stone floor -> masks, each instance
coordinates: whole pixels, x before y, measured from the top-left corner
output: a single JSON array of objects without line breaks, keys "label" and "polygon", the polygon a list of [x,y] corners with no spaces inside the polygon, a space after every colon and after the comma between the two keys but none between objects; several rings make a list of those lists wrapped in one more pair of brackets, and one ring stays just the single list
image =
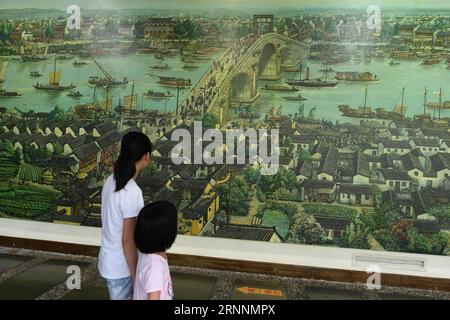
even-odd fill
[{"label": "stone floor", "polygon": [[[172,266],[171,271],[175,295],[175,299],[226,300],[245,299],[254,300],[270,299],[317,300],[368,300],[387,299],[394,300],[429,299],[450,300],[450,293],[424,290],[389,287],[383,287],[379,290],[368,290],[365,285],[356,283],[347,283],[280,277],[257,274],[231,272]],[[69,255],[11,248],[0,247],[0,299],[52,299],[91,300],[108,299],[108,292],[104,282],[97,272],[97,259],[92,257]],[[81,272],[81,289],[68,290],[66,280],[70,275],[67,271],[67,267],[72,265],[80,266]]]}]

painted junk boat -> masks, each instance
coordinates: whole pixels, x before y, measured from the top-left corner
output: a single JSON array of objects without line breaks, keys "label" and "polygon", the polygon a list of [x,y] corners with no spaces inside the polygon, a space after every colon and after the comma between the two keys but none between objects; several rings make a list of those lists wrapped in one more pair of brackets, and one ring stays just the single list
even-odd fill
[{"label": "painted junk boat", "polygon": [[159,82],[158,83],[165,86],[183,88],[190,87],[192,84],[190,79],[179,78],[175,77],[171,77],[157,76],[150,74],[150,76],[158,77],[159,78]]},{"label": "painted junk boat", "polygon": [[89,84],[97,86],[97,87],[102,86],[118,86],[127,85],[128,81],[126,77],[125,77],[121,80],[116,79],[111,77],[103,77],[93,76],[89,78],[88,82]]},{"label": "painted junk boat", "polygon": [[172,68],[167,64],[163,64],[165,65],[155,65],[151,66],[152,69],[159,70],[168,70]]},{"label": "painted junk boat", "polygon": [[[300,69],[300,75],[299,79],[289,79],[285,82],[289,85],[293,86],[314,87],[334,87],[337,85],[337,81],[329,81],[328,78],[328,72],[324,72],[325,74],[325,79],[318,78],[314,79],[310,79],[310,70],[308,66],[307,68],[307,72],[306,79],[302,79],[301,68]],[[327,68],[324,69],[327,70]]]},{"label": "painted junk boat", "polygon": [[362,82],[378,81],[379,79],[376,75],[370,72],[360,72],[347,71],[343,72],[336,72],[336,79],[338,80],[353,81],[364,81]]},{"label": "painted junk boat", "polygon": [[69,92],[67,95],[68,97],[77,98],[83,97],[83,94],[82,94],[78,91],[74,92]]},{"label": "painted junk boat", "polygon": [[80,66],[87,65],[88,63],[83,61],[79,61],[75,60],[73,63],[73,66]]},{"label": "painted junk boat", "polygon": [[308,100],[308,99],[304,97],[300,94],[296,95],[298,96],[287,96],[281,97],[285,100],[292,101],[304,101]]},{"label": "painted junk boat", "polygon": [[429,57],[431,58],[426,58],[422,61],[421,65],[432,65],[440,63],[442,60],[441,58],[437,58]]},{"label": "painted junk boat", "polygon": [[353,108],[348,105],[339,105],[338,108],[342,115],[347,117],[364,118],[374,118],[376,117],[376,113],[372,111],[370,107],[367,107],[367,95],[368,89],[366,86],[365,90],[364,99],[364,105],[357,108]]},{"label": "painted junk boat", "polygon": [[54,70],[49,76],[49,82],[48,84],[44,84],[37,82],[33,87],[39,90],[52,91],[60,91],[73,89],[77,87],[77,86],[71,83],[72,84],[66,85],[60,85],[61,73],[61,71],[57,71],[56,68],[56,56],[55,58],[54,66]]},{"label": "painted junk boat", "polygon": [[104,77],[92,76],[89,78],[88,82],[89,84],[97,86],[97,87],[101,86],[105,87],[116,86],[128,85],[129,80],[125,77],[121,80],[115,78],[109,73],[93,58],[92,59],[104,75]]},{"label": "painted junk boat", "polygon": [[295,87],[284,86],[280,85],[266,85],[260,89],[271,91],[291,92],[295,92],[299,91],[299,89]]},{"label": "painted junk boat", "polygon": [[148,92],[143,94],[145,96],[155,98],[169,98],[175,96],[169,92],[171,91],[162,92],[150,90]]},{"label": "painted junk boat", "polygon": [[7,91],[4,89],[0,89],[0,97],[17,97],[23,95],[19,93],[14,91]]}]

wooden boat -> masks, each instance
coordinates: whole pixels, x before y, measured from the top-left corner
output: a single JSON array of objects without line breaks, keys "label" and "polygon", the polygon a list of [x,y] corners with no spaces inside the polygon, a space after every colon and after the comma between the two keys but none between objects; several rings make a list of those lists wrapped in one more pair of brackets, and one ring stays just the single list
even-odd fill
[{"label": "wooden boat", "polygon": [[150,90],[142,95],[153,98],[169,98],[175,96],[169,91],[163,92]]},{"label": "wooden boat", "polygon": [[183,88],[189,87],[193,84],[192,83],[190,79],[179,78],[175,77],[168,77],[155,75],[149,74],[150,76],[159,78],[159,82],[158,83],[165,86]]},{"label": "wooden boat", "polygon": [[33,77],[38,78],[36,77],[40,77],[43,75],[38,72],[34,71],[32,71],[31,73],[30,71],[30,76]]},{"label": "wooden boat", "polygon": [[393,60],[392,59],[389,63],[390,66],[399,65],[400,63],[401,62],[397,62]]},{"label": "wooden boat", "polygon": [[83,94],[82,94],[78,91],[74,92],[69,92],[67,95],[68,97],[77,98],[83,97]]},{"label": "wooden boat", "polygon": [[168,70],[172,68],[167,64],[163,64],[165,65],[155,65],[151,66],[152,69],[159,70]]},{"label": "wooden boat", "polygon": [[105,76],[106,77],[91,76],[88,81],[89,84],[97,86],[97,87],[101,86],[105,87],[116,86],[128,85],[129,80],[125,77],[121,80],[111,77],[113,76],[107,72],[94,58],[91,59],[94,61],[101,71]]},{"label": "wooden boat", "polygon": [[300,94],[296,95],[298,96],[284,96],[283,98],[284,100],[293,101],[307,101],[308,99],[304,97]]},{"label": "wooden boat", "polygon": [[376,113],[372,111],[370,107],[367,106],[367,92],[368,90],[366,86],[365,90],[364,101],[364,105],[357,108],[353,108],[348,105],[340,105],[339,104],[338,109],[342,114],[342,115],[347,117],[362,118],[374,118],[376,117]]},{"label": "wooden boat", "polygon": [[338,82],[336,81],[329,81],[328,78],[328,72],[325,72],[325,78],[324,80],[320,78],[315,79],[311,79],[310,76],[310,70],[308,66],[307,69],[307,74],[306,79],[302,79],[302,72],[300,67],[300,74],[299,79],[289,79],[285,82],[292,86],[316,87],[334,87],[336,86]]},{"label": "wooden boat", "polygon": [[47,84],[36,83],[33,87],[39,90],[52,91],[60,91],[73,89],[77,87],[77,86],[71,83],[72,84],[66,85],[60,85],[61,73],[61,71],[57,71],[56,68],[56,62],[57,60],[55,55],[54,68],[54,69],[52,73],[50,73],[49,78],[49,83]]},{"label": "wooden boat", "polygon": [[73,63],[73,66],[80,66],[87,65],[88,63],[83,61],[79,61],[75,60]]},{"label": "wooden boat", "polygon": [[183,67],[183,69],[192,70],[199,68],[199,66],[195,64],[185,64]]},{"label": "wooden boat", "polygon": [[0,97],[17,97],[23,95],[17,92],[11,91],[7,91],[4,89],[0,89]]},{"label": "wooden boat", "polygon": [[65,55],[58,55],[56,58],[56,60],[70,60],[74,58],[73,56],[67,55],[63,54]]},{"label": "wooden boat", "polygon": [[372,81],[378,81],[379,79],[376,75],[370,72],[361,72],[348,71],[344,72],[336,72],[336,80],[355,81],[369,82]]},{"label": "wooden boat", "polygon": [[441,58],[437,58],[429,57],[431,58],[426,58],[422,61],[421,65],[432,65],[440,63],[442,60]]},{"label": "wooden boat", "polygon": [[271,91],[290,92],[295,92],[299,91],[299,89],[295,87],[291,86],[273,85],[266,85],[260,89],[264,90]]}]

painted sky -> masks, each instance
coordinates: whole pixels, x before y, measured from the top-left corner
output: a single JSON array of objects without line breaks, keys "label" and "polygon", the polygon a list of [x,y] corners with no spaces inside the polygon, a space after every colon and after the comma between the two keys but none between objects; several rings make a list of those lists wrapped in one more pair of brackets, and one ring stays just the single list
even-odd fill
[{"label": "painted sky", "polygon": [[243,7],[247,8],[251,7],[256,8],[260,7],[265,8],[308,7],[355,7],[355,1],[358,7],[367,6],[371,4],[379,5],[381,7],[406,7],[410,8],[414,7],[435,8],[450,8],[450,4],[449,0],[224,0],[125,0],[23,0],[0,0],[0,9],[13,8],[53,8],[62,10],[71,4],[76,4],[85,9],[132,9],[143,8],[166,9],[174,8],[178,9],[185,8],[200,9],[204,8],[223,7],[236,8]]}]

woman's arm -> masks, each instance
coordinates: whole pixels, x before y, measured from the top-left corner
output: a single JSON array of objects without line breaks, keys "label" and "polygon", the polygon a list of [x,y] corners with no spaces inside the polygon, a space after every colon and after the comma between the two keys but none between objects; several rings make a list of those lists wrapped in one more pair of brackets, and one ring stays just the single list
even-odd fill
[{"label": "woman's arm", "polygon": [[160,300],[160,295],[161,291],[158,291],[154,292],[148,293],[148,300]]},{"label": "woman's arm", "polygon": [[123,221],[123,233],[122,242],[124,253],[127,263],[129,269],[132,277],[133,283],[134,284],[138,256],[137,255],[137,251],[134,240],[134,233],[136,222],[136,218],[124,218]]}]

